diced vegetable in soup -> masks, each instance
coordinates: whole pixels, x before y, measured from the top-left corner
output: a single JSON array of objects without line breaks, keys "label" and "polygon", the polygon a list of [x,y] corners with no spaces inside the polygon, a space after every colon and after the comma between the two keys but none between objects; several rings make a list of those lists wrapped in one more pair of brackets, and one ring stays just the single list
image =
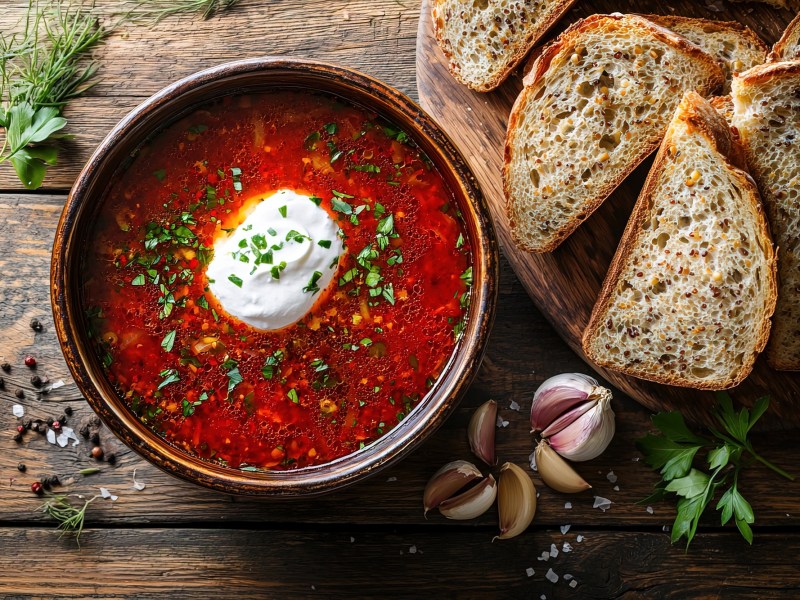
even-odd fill
[{"label": "diced vegetable in soup", "polygon": [[160,436],[188,453],[237,469],[290,469],[323,463],[358,450],[394,428],[422,399],[445,367],[463,330],[472,281],[470,243],[452,196],[434,166],[406,134],[376,115],[326,96],[287,91],[224,98],[173,124],[143,145],[110,185],[93,231],[93,252],[84,259],[83,300],[92,339],[109,380],[136,416]]}]

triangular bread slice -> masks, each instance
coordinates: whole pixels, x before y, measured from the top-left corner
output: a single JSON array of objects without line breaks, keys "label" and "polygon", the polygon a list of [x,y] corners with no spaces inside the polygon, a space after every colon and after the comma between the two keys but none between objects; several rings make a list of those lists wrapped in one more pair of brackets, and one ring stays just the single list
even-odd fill
[{"label": "triangular bread slice", "polygon": [[733,105],[732,124],[738,131],[745,149],[750,169],[757,182],[766,206],[773,236],[780,253],[779,267],[780,285],[772,335],[767,350],[767,360],[774,368],[782,370],[800,370],[800,61],[772,63],[756,67],[734,78],[732,91]]},{"label": "triangular bread slice", "polygon": [[690,91],[681,101],[654,162],[614,258],[583,337],[583,350],[595,364],[638,377],[666,384],[703,389],[725,389],[738,385],[750,372],[756,358],[767,342],[776,296],[775,257],[755,183],[743,169],[744,157],[725,120],[700,96]]},{"label": "triangular bread slice", "polygon": [[573,4],[576,0],[540,0],[534,3],[518,0],[434,0],[432,10],[434,30],[437,41],[448,60],[449,68],[456,79],[474,90],[484,92],[492,90],[502,83],[509,74],[543,35],[552,27]]},{"label": "triangular bread slice", "polygon": [[765,62],[770,49],[756,33],[744,25],[731,21],[715,21],[706,19],[677,16],[642,15],[650,20],[683,36],[720,60],[726,77],[723,93],[729,93],[732,74],[738,73]]},{"label": "triangular bread slice", "polygon": [[695,89],[705,96],[721,86],[725,77],[716,59],[682,37],[637,15],[595,15],[574,24],[543,51],[526,79],[526,84],[512,110],[507,131],[503,177],[509,219],[514,240],[521,248],[533,252],[550,252],[584,221],[642,160],[658,147],[670,118],[685,91]]},{"label": "triangular bread slice", "polygon": [[799,13],[787,27],[782,36],[774,45],[769,59],[774,62],[785,61],[800,59],[800,15]]}]

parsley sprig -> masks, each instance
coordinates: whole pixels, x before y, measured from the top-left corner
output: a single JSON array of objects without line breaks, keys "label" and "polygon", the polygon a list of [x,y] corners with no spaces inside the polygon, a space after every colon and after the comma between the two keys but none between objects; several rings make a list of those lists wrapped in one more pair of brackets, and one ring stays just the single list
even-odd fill
[{"label": "parsley sprig", "polygon": [[[757,453],[748,437],[751,430],[770,405],[768,396],[758,399],[752,409],[742,408],[737,414],[728,393],[718,393],[715,418],[720,427],[709,427],[710,437],[697,435],[688,428],[680,412],[659,413],[652,417],[652,422],[661,435],[650,434],[637,441],[637,446],[643,453],[648,465],[660,471],[663,480],[656,485],[656,491],[640,503],[647,503],[662,499],[670,492],[678,496],[677,513],[671,532],[672,544],[685,536],[687,548],[695,536],[700,519],[719,491],[727,487],[715,507],[721,514],[721,524],[725,525],[733,519],[738,529],[746,541],[752,545],[753,535],[751,527],[755,520],[752,508],[739,489],[741,470],[752,460],[759,462],[786,479],[793,480],[793,476],[770,462]],[[702,449],[708,449],[704,461],[698,461],[698,455]],[[702,469],[698,463],[707,465],[707,470]]]}]

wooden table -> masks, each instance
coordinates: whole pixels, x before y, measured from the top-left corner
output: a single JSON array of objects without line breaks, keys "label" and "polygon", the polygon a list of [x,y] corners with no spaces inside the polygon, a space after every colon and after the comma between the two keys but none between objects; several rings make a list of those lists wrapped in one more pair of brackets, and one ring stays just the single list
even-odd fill
[{"label": "wooden table", "polygon": [[[29,418],[58,417],[68,405],[74,410],[71,425],[86,421],[93,415],[70,378],[54,336],[48,296],[49,259],[54,229],[68,188],[91,150],[119,118],[146,97],[181,76],[228,60],[270,54],[320,58],[363,70],[415,97],[414,51],[419,5],[412,0],[243,1],[235,11],[205,22],[173,17],[152,28],[126,27],[96,52],[103,65],[100,84],[67,110],[70,131],[77,134],[38,193],[24,193],[7,165],[0,166],[0,358],[14,365],[0,399],[0,596],[228,597],[385,596],[450,597],[797,597],[800,593],[800,501],[797,483],[789,484],[754,468],[741,484],[756,510],[755,543],[749,548],[734,529],[719,527],[716,515],[706,521],[688,553],[670,543],[666,527],[675,515],[671,504],[637,505],[658,479],[641,461],[633,441],[648,429],[649,413],[619,393],[613,400],[619,431],[608,452],[578,469],[595,487],[593,492],[569,497],[549,491],[533,476],[541,495],[535,524],[519,538],[491,543],[497,528],[495,510],[472,522],[452,522],[434,513],[424,520],[420,495],[429,476],[446,461],[469,457],[465,428],[475,407],[493,397],[509,425],[497,431],[498,457],[526,466],[532,447],[528,416],[533,392],[546,377],[563,372],[588,370],[537,312],[505,262],[502,266],[499,308],[487,355],[470,391],[448,423],[413,456],[368,481],[320,499],[286,502],[243,500],[207,491],[164,475],[102,431],[104,446],[119,457],[117,464],[87,478],[77,472],[94,464],[87,443],[61,448],[32,433],[19,445],[12,440],[17,423],[11,404],[22,403]],[[116,501],[98,499],[90,508],[80,550],[69,538],[59,540],[52,521],[36,511],[41,501],[30,492],[30,483],[48,474],[59,474],[68,493],[95,495],[103,486],[119,497]],[[793,471],[800,446],[796,433],[779,433],[756,439],[765,455]],[[66,385],[38,399],[22,361],[29,352],[39,360],[38,373]],[[24,12],[28,0],[4,1],[0,27],[7,32]],[[594,494],[614,501],[606,513],[592,507]],[[44,323],[44,331],[36,334],[28,325],[34,316]],[[550,568],[560,579],[554,584],[544,578]],[[133,473],[147,488],[133,490]],[[20,402],[13,394],[20,387],[27,395]],[[559,556],[541,560],[554,547]]]}]

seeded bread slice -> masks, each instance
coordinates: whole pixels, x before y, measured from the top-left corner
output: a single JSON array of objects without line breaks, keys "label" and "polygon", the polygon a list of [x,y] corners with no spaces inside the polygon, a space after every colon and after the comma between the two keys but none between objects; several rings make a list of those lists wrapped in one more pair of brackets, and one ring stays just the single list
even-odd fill
[{"label": "seeded bread slice", "polygon": [[800,59],[800,15],[799,13],[787,27],[782,36],[773,47],[770,59],[775,62]]},{"label": "seeded bread slice", "polygon": [[660,383],[702,389],[725,389],[737,385],[749,374],[757,356],[767,342],[776,296],[775,257],[755,183],[743,169],[745,156],[724,119],[701,96],[689,91],[678,107],[633,212],[607,276],[582,341],[587,356],[598,365]]},{"label": "seeded bread slice", "polygon": [[758,184],[765,203],[775,241],[780,253],[779,270],[780,284],[773,331],[767,350],[767,360],[774,368],[782,370],[800,370],[800,155],[798,149],[800,142],[800,61],[772,63],[756,67],[734,78],[732,87],[733,109],[732,122],[741,137],[751,170]]},{"label": "seeded bread slice", "polygon": [[432,11],[435,36],[449,62],[449,69],[456,79],[474,90],[483,92],[492,90],[502,83],[509,74],[535,44],[561,17],[576,0],[434,0]]},{"label": "seeded bread slice", "polygon": [[512,108],[507,131],[503,180],[512,235],[519,247],[532,252],[551,252],[584,221],[642,160],[658,147],[670,118],[685,90],[696,89],[705,96],[721,86],[725,78],[717,60],[681,36],[636,15],[595,15],[574,24],[542,52],[525,81],[526,85]]},{"label": "seeded bread slice", "polygon": [[[800,0],[756,0],[756,1],[772,5],[781,8],[800,9]],[[749,2],[753,0],[731,0],[734,2]]]},{"label": "seeded bread slice", "polygon": [[642,15],[650,20],[683,36],[720,60],[726,77],[723,93],[729,93],[732,74],[744,71],[766,61],[769,48],[756,33],[749,28],[737,22],[727,22],[678,16]]}]

